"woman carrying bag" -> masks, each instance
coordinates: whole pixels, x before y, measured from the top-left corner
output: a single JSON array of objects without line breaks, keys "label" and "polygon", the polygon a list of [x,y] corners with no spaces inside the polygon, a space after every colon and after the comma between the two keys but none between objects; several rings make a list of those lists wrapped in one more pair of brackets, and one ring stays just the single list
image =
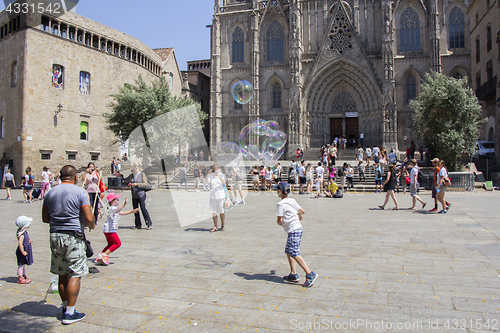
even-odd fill
[{"label": "woman carrying bag", "polygon": [[98,218],[99,212],[99,200],[100,202],[99,193],[99,185],[101,181],[101,176],[98,170],[93,162],[89,162],[87,169],[83,177],[83,186],[89,195],[90,203],[95,220],[95,224],[97,225]]},{"label": "woman carrying bag", "polygon": [[398,202],[395,196],[394,191],[397,185],[397,176],[395,170],[394,164],[390,164],[389,166],[389,170],[387,174],[386,180],[383,185],[384,190],[386,190],[386,195],[384,203],[382,206],[378,207],[383,210],[388,202],[390,196],[393,200],[396,207],[392,209],[394,210],[399,210]]},{"label": "woman carrying bag", "polygon": [[[133,173],[129,184],[127,184],[131,187],[132,199],[132,203],[134,211],[139,206],[146,224],[146,230],[152,230],[152,222],[148,211],[146,207],[146,189],[148,186],[148,181],[146,176],[143,172],[138,162],[135,162],[133,168]],[[139,213],[137,210],[134,214],[135,218],[135,227],[132,229],[142,229],[142,224]]]}]

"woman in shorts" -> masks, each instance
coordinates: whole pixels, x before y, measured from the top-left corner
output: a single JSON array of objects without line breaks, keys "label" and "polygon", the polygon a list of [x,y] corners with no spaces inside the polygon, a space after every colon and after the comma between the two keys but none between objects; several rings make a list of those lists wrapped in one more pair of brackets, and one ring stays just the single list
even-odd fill
[{"label": "woman in shorts", "polygon": [[253,183],[253,187],[254,191],[258,191],[259,183],[259,171],[257,166],[254,166],[254,167],[251,172]]},{"label": "woman in shorts", "polygon": [[[224,183],[225,183],[224,176],[221,172],[217,164],[212,165],[212,171],[208,174],[207,181],[210,185],[211,190],[209,198],[209,204],[212,215],[214,226],[209,232],[221,231],[225,231],[225,219],[224,202],[225,198]],[[220,216],[221,222],[221,226],[222,227],[218,228],[218,215]]]},{"label": "woman in shorts", "polygon": [[15,188],[15,181],[13,173],[12,175],[10,169],[7,169],[2,181],[2,187],[6,189],[7,195],[6,201],[7,200],[11,200],[11,189],[14,188]]},{"label": "woman in shorts", "polygon": [[306,194],[311,194],[313,190],[313,176],[314,170],[311,163],[308,163],[306,167]]}]

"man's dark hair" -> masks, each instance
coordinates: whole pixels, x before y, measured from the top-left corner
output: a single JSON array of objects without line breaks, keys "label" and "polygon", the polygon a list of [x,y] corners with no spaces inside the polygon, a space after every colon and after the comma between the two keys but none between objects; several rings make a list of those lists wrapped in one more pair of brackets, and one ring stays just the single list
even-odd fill
[{"label": "man's dark hair", "polygon": [[70,165],[65,165],[67,166],[63,166],[60,171],[60,177],[61,181],[69,180],[73,179],[76,174],[77,174],[77,170],[74,166]]}]

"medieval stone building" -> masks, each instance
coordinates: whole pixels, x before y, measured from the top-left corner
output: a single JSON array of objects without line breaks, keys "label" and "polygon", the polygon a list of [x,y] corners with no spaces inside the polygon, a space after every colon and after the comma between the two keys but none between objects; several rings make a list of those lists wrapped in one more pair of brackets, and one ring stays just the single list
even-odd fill
[{"label": "medieval stone building", "polygon": [[[412,114],[409,101],[417,96],[425,73],[432,70],[452,76],[470,77],[469,19],[466,13],[470,0],[220,0],[216,0],[212,29],[212,50],[211,143],[226,141],[237,141],[239,132],[243,126],[259,118],[277,120],[288,136],[288,152],[298,147],[318,147],[338,136],[344,136],[366,145],[382,144],[387,147],[406,146],[415,137],[411,130]],[[241,79],[252,83],[255,97],[247,104],[242,105],[234,102],[231,92],[232,85]]]},{"label": "medieval stone building", "polygon": [[[79,167],[86,166],[91,159],[100,167],[109,166],[113,156],[119,155],[119,145],[115,143],[117,139],[108,129],[103,113],[110,112],[111,94],[118,93],[118,87],[128,82],[133,83],[140,74],[147,83],[166,75],[173,95],[181,95],[181,78],[174,52],[172,48],[152,50],[139,40],[116,30],[72,12],[57,17],[50,13],[28,12],[10,13],[5,10],[0,13],[0,154],[4,156],[16,178],[20,179],[26,167],[31,166],[37,181],[44,165],[55,171],[67,163]],[[49,5],[41,0],[27,0],[31,4],[39,4],[44,8]]]}]

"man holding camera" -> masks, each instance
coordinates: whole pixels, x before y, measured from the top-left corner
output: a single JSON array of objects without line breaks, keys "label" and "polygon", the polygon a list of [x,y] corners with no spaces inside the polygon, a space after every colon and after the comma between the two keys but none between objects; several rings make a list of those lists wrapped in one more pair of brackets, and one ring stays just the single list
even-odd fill
[{"label": "man holding camera", "polygon": [[62,324],[72,324],[85,318],[85,314],[76,311],[75,306],[79,292],[81,277],[88,274],[88,268],[86,252],[86,244],[84,238],[84,228],[94,229],[95,225],[88,194],[83,188],[76,186],[78,179],[76,168],[70,165],[65,165],[60,172],[61,184],[53,188],[45,197],[42,210],[42,222],[50,224],[51,267],[50,272],[59,276],[58,288],[62,303]]}]

